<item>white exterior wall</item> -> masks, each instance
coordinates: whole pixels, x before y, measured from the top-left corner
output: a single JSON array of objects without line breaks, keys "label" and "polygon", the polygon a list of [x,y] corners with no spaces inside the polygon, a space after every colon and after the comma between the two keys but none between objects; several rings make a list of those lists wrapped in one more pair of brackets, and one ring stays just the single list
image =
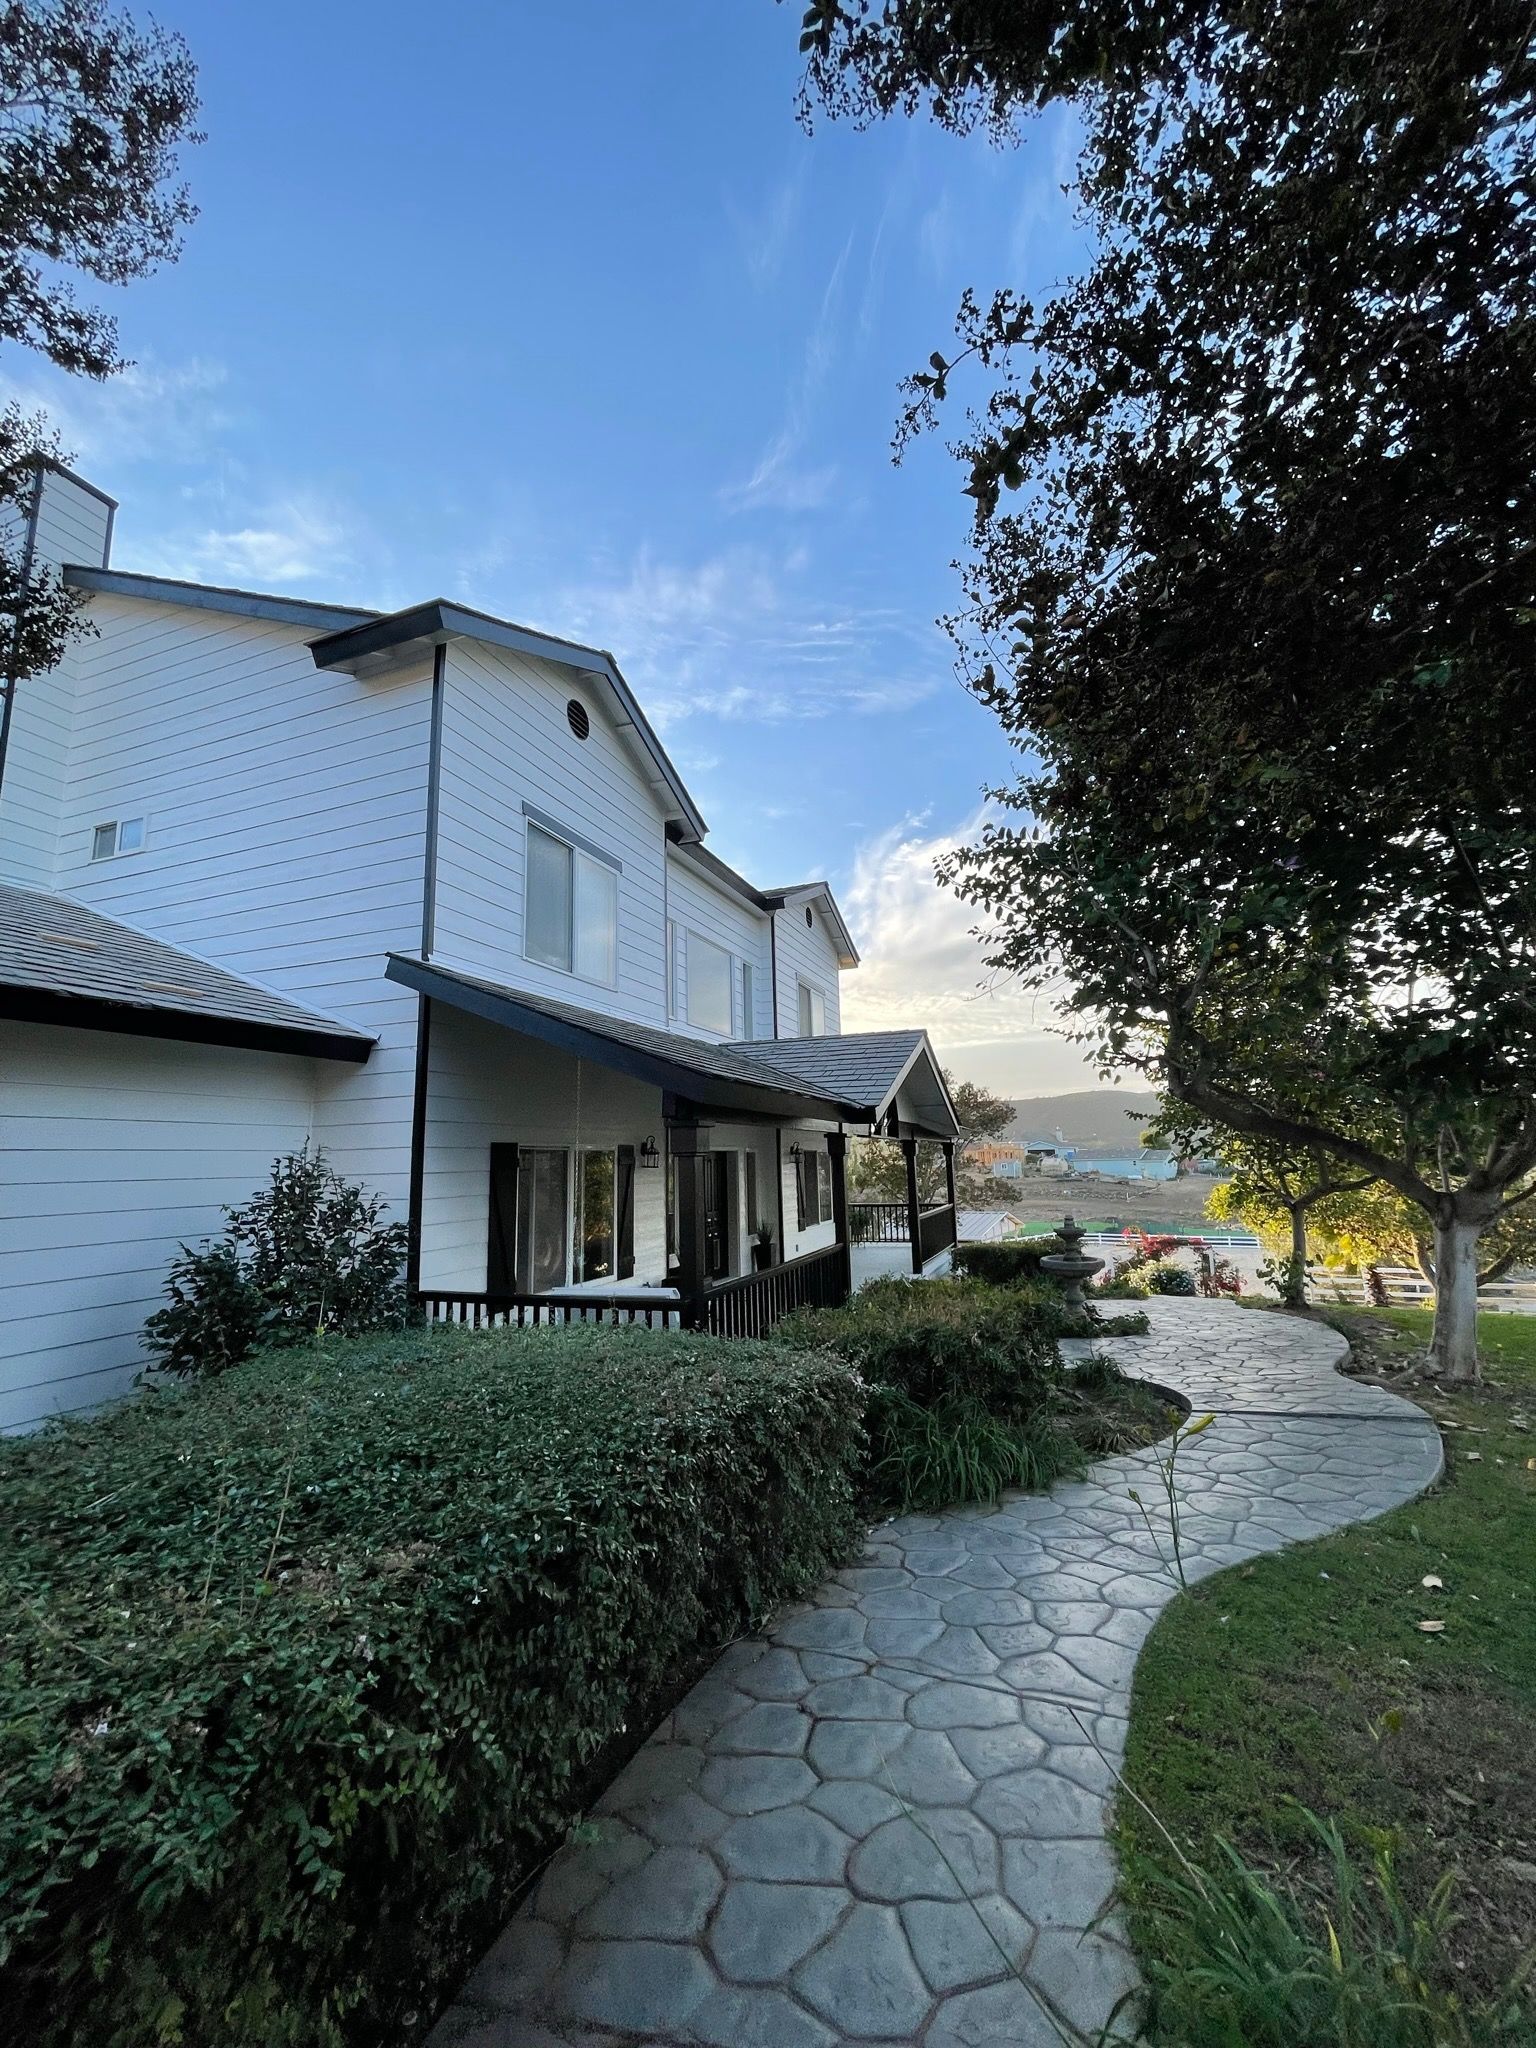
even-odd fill
[{"label": "white exterior wall", "polygon": [[145,1317],[162,1303],[165,1271],[180,1247],[220,1232],[223,1205],[244,1200],[264,1181],[274,1157],[303,1145],[311,1130],[316,1062],[287,1056],[0,1020],[0,1355],[0,1429],[13,1429],[121,1394],[148,1360],[138,1341]]},{"label": "white exterior wall", "polygon": [[[443,690],[434,959],[572,1005],[661,1027],[667,1022],[664,965],[664,813],[658,798],[599,698],[568,670],[528,657],[460,640],[447,649]],[[617,987],[611,988],[524,958],[525,802],[619,861]],[[567,722],[566,705],[574,697],[586,706],[591,721],[588,740],[578,740]]]},{"label": "white exterior wall", "polygon": [[[421,1284],[426,1288],[484,1290],[487,1280],[490,1145],[495,1141],[556,1148],[602,1148],[652,1139],[664,1149],[660,1090],[438,1004],[433,1008],[429,1042],[429,1090],[424,1161],[421,1243]],[[625,1285],[666,1285],[665,1170],[637,1168],[635,1179],[635,1274]]]},{"label": "white exterior wall", "polygon": [[[364,1067],[320,1063],[314,1132],[338,1169],[362,1180],[404,1215],[407,1197],[417,998],[383,976],[387,951],[416,951],[420,943],[431,675],[424,667],[365,681],[315,669],[307,644],[315,629],[149,601],[97,595],[89,611],[100,635],[80,649],[66,794],[51,885],[89,905],[380,1039]],[[90,858],[95,823],[141,813],[147,818],[145,850],[99,862]]]},{"label": "white exterior wall", "polygon": [[773,914],[776,938],[778,1037],[799,1037],[798,984],[801,979],[821,989],[826,1001],[826,1035],[840,1034],[839,950],[820,907],[810,906],[811,926],[806,925],[806,905],[791,904]]},{"label": "white exterior wall", "polygon": [[[13,881],[44,889],[51,887],[60,814],[68,766],[73,699],[80,663],[90,654],[89,643],[71,642],[61,663],[49,673],[23,679],[17,687],[0,798],[0,873]],[[62,565],[105,566],[112,509],[105,500],[54,470],[42,470],[33,554],[33,564],[56,572]]]},{"label": "white exterior wall", "polygon": [[784,1127],[781,1137],[785,1239],[784,1258],[789,1259],[828,1248],[836,1242],[834,1223],[830,1221],[800,1229],[797,1223],[798,1212],[795,1161],[791,1154],[792,1146],[799,1145],[809,1150],[826,1150],[827,1128],[823,1126]]},{"label": "white exterior wall", "polygon": [[[733,1038],[771,1038],[769,919],[705,877],[681,855],[669,853],[667,869],[668,910],[677,941],[676,1009],[668,1028],[718,1044],[727,1035],[693,1027],[687,1017],[687,959],[686,934],[690,930],[724,948],[733,956]],[[743,1013],[741,962],[750,962],[753,972],[753,1016],[749,1025]]]}]

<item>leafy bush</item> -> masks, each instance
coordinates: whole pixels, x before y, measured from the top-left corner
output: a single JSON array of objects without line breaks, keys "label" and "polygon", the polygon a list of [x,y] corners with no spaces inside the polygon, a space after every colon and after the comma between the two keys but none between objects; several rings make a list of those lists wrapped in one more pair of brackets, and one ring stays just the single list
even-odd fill
[{"label": "leafy bush", "polygon": [[1143,1272],[1115,1266],[1089,1286],[1088,1293],[1093,1299],[1138,1300],[1145,1299],[1150,1291]]},{"label": "leafy bush", "polygon": [[1028,1413],[1042,1397],[1045,1376],[1056,1364],[1055,1341],[1072,1323],[1056,1291],[999,1290],[967,1280],[909,1281],[885,1278],[866,1287],[839,1308],[799,1312],[779,1325],[778,1340],[799,1348],[831,1348],[866,1380],[899,1390],[923,1408],[951,1397],[973,1398],[992,1414],[1014,1419]]},{"label": "leafy bush", "polygon": [[1165,1296],[1192,1297],[1198,1292],[1195,1277],[1188,1269],[1169,1262],[1152,1264],[1145,1269],[1145,1278],[1149,1289],[1152,1293]]},{"label": "leafy bush", "polygon": [[957,1244],[951,1257],[956,1274],[1002,1286],[1051,1280],[1041,1269],[1041,1261],[1045,1256],[1067,1249],[1061,1239],[1053,1235],[1039,1235],[1005,1240]]},{"label": "leafy bush", "polygon": [[1536,2042],[1536,2024],[1518,1981],[1497,1999],[1472,2011],[1446,1982],[1453,1974],[1444,1948],[1452,1922],[1452,1880],[1442,1879],[1425,1912],[1415,1912],[1404,1898],[1388,1850],[1378,1850],[1368,1871],[1359,1869],[1335,1825],[1307,1815],[1326,1875],[1318,1888],[1282,1889],[1223,1842],[1211,1869],[1181,1858],[1175,1867],[1132,1856],[1126,1874],[1155,1934],[1142,1956],[1151,1998],[1145,2039],[1175,2048],[1430,2048],[1483,2048]]},{"label": "leafy bush", "polygon": [[265,1353],[230,1373],[0,1445],[0,1603],[6,1707],[0,1737],[0,2033],[36,2046],[294,2048],[410,2039],[502,1919],[512,1884],[570,1820],[594,1761],[628,1724],[642,1726],[678,1666],[825,1574],[857,1538],[851,1477],[862,1448],[863,1389],[843,1364],[777,1346],[579,1325],[560,1331],[416,1331]]},{"label": "leafy bush", "polygon": [[330,1169],[322,1152],[306,1150],[274,1161],[269,1185],[241,1207],[226,1208],[227,1234],[194,1250],[184,1245],[166,1280],[169,1305],[148,1318],[143,1339],[161,1371],[185,1378],[214,1375],[242,1362],[259,1346],[300,1342],[322,1330],[345,1336],[403,1326],[409,1304],[403,1274],[407,1240],[404,1224],[384,1222],[385,1203]]},{"label": "leafy bush", "polygon": [[941,1508],[960,1501],[993,1501],[1007,1488],[1043,1488],[1065,1474],[1081,1471],[1086,1460],[1075,1441],[1054,1427],[1046,1401],[1021,1422],[994,1417],[973,1395],[954,1395],[925,1407],[895,1388],[876,1386],[871,1391],[867,1420],[870,1438],[869,1488],[873,1501],[893,1509]]}]

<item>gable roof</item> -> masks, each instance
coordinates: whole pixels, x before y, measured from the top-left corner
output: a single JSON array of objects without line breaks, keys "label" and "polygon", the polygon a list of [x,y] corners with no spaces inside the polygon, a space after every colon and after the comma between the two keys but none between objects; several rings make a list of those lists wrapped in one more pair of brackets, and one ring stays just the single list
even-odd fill
[{"label": "gable roof", "polygon": [[0,883],[0,1017],[362,1062],[371,1052],[375,1039],[61,895]]},{"label": "gable roof", "polygon": [[941,1068],[925,1031],[914,1029],[804,1038],[735,1042],[732,1051],[797,1078],[801,1083],[861,1104],[862,1119],[877,1124],[887,1117],[904,1085],[919,1076],[927,1095],[929,1114],[919,1119],[903,1119],[903,1132],[946,1139],[959,1135]]},{"label": "gable roof", "polygon": [[814,881],[776,890],[760,890],[702,844],[680,843],[673,839],[674,850],[720,886],[769,916],[777,910],[811,901],[819,902],[833,930],[838,947],[839,965],[847,969],[858,965],[859,957],[828,882]]},{"label": "gable roof", "polygon": [[441,598],[388,613],[73,564],[62,571],[65,584],[80,590],[264,619],[317,631],[310,650],[317,667],[364,673],[456,638],[470,639],[567,667],[607,698],[609,713],[621,730],[629,733],[670,805],[670,821],[685,835],[702,838],[709,828],[610,653],[504,620]]}]

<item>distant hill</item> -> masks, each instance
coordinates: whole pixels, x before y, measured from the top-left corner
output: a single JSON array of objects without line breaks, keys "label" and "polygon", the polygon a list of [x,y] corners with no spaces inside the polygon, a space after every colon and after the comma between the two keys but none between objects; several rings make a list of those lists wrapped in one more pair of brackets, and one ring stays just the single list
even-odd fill
[{"label": "distant hill", "polygon": [[1133,1113],[1148,1114],[1156,1108],[1156,1095],[1121,1089],[1099,1089],[1019,1100],[1015,1104],[1015,1119],[1006,1135],[1021,1142],[1049,1144],[1058,1142],[1111,1153],[1134,1152],[1141,1143],[1141,1126]]}]

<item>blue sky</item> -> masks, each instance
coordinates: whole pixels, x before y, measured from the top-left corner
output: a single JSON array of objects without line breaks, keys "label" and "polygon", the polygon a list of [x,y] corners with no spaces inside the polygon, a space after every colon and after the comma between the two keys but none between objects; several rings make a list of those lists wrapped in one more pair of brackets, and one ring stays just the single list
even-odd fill
[{"label": "blue sky", "polygon": [[821,123],[809,139],[795,120],[797,6],[765,0],[556,0],[419,5],[161,0],[156,13],[186,35],[200,68],[207,140],[186,162],[201,212],[179,265],[114,297],[135,369],[103,390],[63,384],[12,353],[0,370],[49,405],[84,472],[120,498],[118,565],[390,607],[439,593],[614,649],[711,822],[714,848],[763,883],[830,875],[867,957],[844,987],[849,1023],[924,1022],[957,1069],[1019,1094],[1076,1084],[1084,1070],[1015,992],[977,993],[983,970],[967,912],[932,885],[931,854],[975,826],[983,785],[1011,772],[995,723],[960,690],[937,617],[955,604],[967,522],[958,466],[937,439],[890,463],[899,377],[946,342],[964,285],[1046,288],[1071,268],[1078,248],[1061,185],[1070,167],[1069,131],[1055,114],[1006,154],[902,119],[865,133]]}]

